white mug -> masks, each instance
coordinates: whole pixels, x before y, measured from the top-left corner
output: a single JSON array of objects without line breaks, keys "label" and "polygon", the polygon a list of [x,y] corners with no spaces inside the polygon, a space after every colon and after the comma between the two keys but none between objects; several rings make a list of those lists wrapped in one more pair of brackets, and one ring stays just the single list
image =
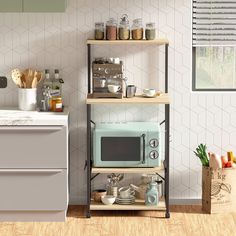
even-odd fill
[{"label": "white mug", "polygon": [[101,87],[104,88],[105,87],[106,81],[105,79],[101,79],[99,82]]},{"label": "white mug", "polygon": [[134,189],[133,191],[130,187],[123,187],[119,188],[119,192],[118,190],[120,198],[131,198],[129,197],[134,196],[135,192]]},{"label": "white mug", "polygon": [[108,85],[108,88],[109,92],[113,93],[117,93],[121,88],[121,86],[117,85]]}]

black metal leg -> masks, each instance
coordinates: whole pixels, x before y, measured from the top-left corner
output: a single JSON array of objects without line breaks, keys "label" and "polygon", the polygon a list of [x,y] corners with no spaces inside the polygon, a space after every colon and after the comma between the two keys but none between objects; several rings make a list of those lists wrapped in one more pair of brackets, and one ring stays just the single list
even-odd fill
[{"label": "black metal leg", "polygon": [[[91,105],[88,104],[87,107],[87,210],[86,217],[89,218],[91,217],[90,207],[91,201],[91,122],[90,124],[91,118]],[[91,89],[91,45],[88,44],[87,46],[88,66],[88,94],[90,93]]]},{"label": "black metal leg", "polygon": [[89,218],[90,218],[91,214],[90,212],[91,194],[91,125],[90,121],[91,117],[91,105],[87,105],[87,212],[86,217]]},{"label": "black metal leg", "polygon": [[170,127],[170,106],[171,105],[167,104],[165,106],[165,120],[166,118],[165,127],[165,194],[166,212],[166,218],[170,218],[169,205],[169,141],[170,131],[169,133]]},{"label": "black metal leg", "polygon": [[168,49],[169,45],[167,43],[165,46],[165,93],[168,93]]}]

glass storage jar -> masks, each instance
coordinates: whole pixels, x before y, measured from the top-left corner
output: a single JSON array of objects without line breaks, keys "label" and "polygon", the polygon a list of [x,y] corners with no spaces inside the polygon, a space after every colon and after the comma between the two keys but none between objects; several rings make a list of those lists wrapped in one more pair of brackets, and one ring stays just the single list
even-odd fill
[{"label": "glass storage jar", "polygon": [[156,38],[156,34],[155,23],[147,23],[146,26],[145,32],[145,36],[146,40],[154,40]]},{"label": "glass storage jar", "polygon": [[95,39],[98,40],[103,40],[104,38],[104,30],[105,32],[104,27],[104,23],[102,22],[99,22],[95,23],[95,33],[94,31],[95,35]]},{"label": "glass storage jar", "polygon": [[140,18],[133,20],[132,31],[132,39],[135,40],[142,40],[143,38],[143,28],[142,19]]},{"label": "glass storage jar", "polygon": [[115,19],[113,18],[111,18],[107,21],[106,26],[106,39],[109,40],[116,40],[117,38],[117,23]]},{"label": "glass storage jar", "polygon": [[129,24],[128,15],[126,14],[124,14],[121,19],[119,26],[118,35],[120,40],[126,40],[130,39],[130,28]]}]

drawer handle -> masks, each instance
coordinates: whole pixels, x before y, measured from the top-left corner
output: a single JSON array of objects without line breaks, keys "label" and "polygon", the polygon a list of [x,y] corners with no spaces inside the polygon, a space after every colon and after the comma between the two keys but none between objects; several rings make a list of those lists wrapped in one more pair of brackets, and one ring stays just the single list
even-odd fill
[{"label": "drawer handle", "polygon": [[4,131],[60,131],[62,128],[62,126],[49,127],[47,126],[34,126],[36,127],[29,126],[31,127],[23,126],[0,126],[0,132],[1,130]]},{"label": "drawer handle", "polygon": [[62,169],[0,169],[0,173],[59,173],[63,171]]}]

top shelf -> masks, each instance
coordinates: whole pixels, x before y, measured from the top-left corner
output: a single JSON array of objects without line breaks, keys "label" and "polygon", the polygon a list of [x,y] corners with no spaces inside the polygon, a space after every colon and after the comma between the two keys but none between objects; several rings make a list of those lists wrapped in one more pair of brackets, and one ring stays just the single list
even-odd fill
[{"label": "top shelf", "polygon": [[100,40],[88,39],[87,42],[88,45],[130,45],[135,44],[152,45],[168,45],[169,43],[170,42],[166,39],[162,39],[148,40],[131,40],[133,39],[127,40]]}]

